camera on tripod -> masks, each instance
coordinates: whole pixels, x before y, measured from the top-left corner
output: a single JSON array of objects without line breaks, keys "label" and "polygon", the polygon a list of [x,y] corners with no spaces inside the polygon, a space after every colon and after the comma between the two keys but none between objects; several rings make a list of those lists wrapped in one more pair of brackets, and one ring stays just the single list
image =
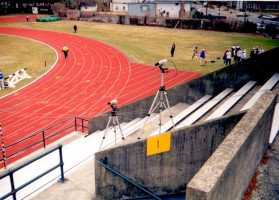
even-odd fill
[{"label": "camera on tripod", "polygon": [[168,68],[166,68],[162,67],[166,64],[167,64],[167,59],[164,59],[160,61],[156,63],[155,62],[155,66],[159,66],[159,67],[163,74],[164,73],[168,73],[169,72]]},{"label": "camera on tripod", "polygon": [[164,73],[168,73],[169,71],[169,69],[168,68],[164,68],[161,66],[159,66],[160,70]]},{"label": "camera on tripod", "polygon": [[118,111],[117,105],[116,105],[118,101],[115,99],[113,100],[109,101],[111,102],[106,103],[111,106],[111,107],[114,111]]}]

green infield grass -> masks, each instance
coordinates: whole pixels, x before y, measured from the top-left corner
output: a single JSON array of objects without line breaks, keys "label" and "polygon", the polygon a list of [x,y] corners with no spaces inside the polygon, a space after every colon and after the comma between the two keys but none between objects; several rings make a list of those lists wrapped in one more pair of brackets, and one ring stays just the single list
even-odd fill
[{"label": "green infield grass", "polygon": [[[75,23],[78,27],[77,35],[102,42],[112,46],[122,51],[129,58],[131,62],[139,63],[153,66],[158,60],[167,59],[173,62],[168,62],[167,67],[172,68],[175,66],[180,70],[190,71],[205,74],[215,71],[221,68],[225,67],[222,60],[223,55],[226,49],[230,49],[234,45],[247,50],[247,59],[252,48],[257,46],[262,48],[266,51],[279,46],[279,41],[249,34],[231,33],[197,30],[174,29],[154,27],[135,26],[129,25],[106,24],[80,21],[62,21],[46,23],[37,22],[25,23],[0,24],[0,26],[48,30],[65,33],[74,34],[73,27]],[[9,67],[12,71],[27,67],[29,72],[33,79],[38,77],[46,71],[54,63],[56,56],[54,52],[49,47],[31,40],[23,39],[19,39],[14,37],[0,36],[0,42],[4,45],[0,51],[0,68],[6,74],[11,73],[5,70]],[[209,63],[204,66],[200,66],[198,62],[191,59],[193,50],[196,45],[200,49],[205,49],[207,60],[214,60],[216,63]],[[170,51],[173,41],[176,45],[174,57],[170,57]],[[17,47],[9,47],[15,40],[19,40]],[[39,57],[38,52],[32,49],[45,49]],[[7,89],[7,92],[14,91],[14,89]],[[46,60],[48,66],[43,67]],[[21,88],[19,83],[15,89]],[[16,51],[11,51],[12,48],[16,48]],[[12,65],[8,62],[17,63]],[[25,55],[28,51],[28,56]]]}]

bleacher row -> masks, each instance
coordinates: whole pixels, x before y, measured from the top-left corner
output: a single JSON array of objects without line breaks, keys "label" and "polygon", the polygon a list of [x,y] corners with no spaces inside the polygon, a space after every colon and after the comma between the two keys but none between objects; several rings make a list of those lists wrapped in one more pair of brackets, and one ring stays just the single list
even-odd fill
[{"label": "bleacher row", "polygon": [[31,76],[27,74],[27,68],[25,68],[20,70],[19,70],[12,74],[4,78],[4,86],[6,87],[15,88],[15,84],[27,78],[31,78]]},{"label": "bleacher row", "polygon": [[[232,95],[229,98],[225,99],[227,97],[234,91],[232,88],[227,88],[219,94],[213,98],[210,95],[206,95],[191,105],[186,107],[185,109],[181,111],[181,105],[179,105],[180,112],[175,116],[173,118],[175,129],[179,129],[193,124],[199,120],[222,101],[225,102],[218,106],[219,107],[207,117],[206,117],[204,121],[212,120],[224,115],[235,105],[256,85],[257,81],[249,81],[242,87]],[[122,141],[124,142],[130,139],[129,135],[140,135],[141,129],[150,129],[147,137],[149,137],[163,133],[173,128],[173,123],[170,117],[166,122],[161,125],[161,131],[158,127],[158,123],[154,123],[158,121],[159,114],[155,114],[149,117],[148,121],[154,121],[149,124],[147,123],[145,128],[144,126],[145,119],[136,119],[128,123],[124,123],[120,124],[125,139]],[[240,110],[241,111],[247,110],[253,106],[264,92],[272,90],[279,81],[279,73],[276,73],[263,85],[259,89]],[[116,135],[113,131],[111,126],[106,134],[106,136],[101,147],[101,149],[107,148],[113,146],[115,142],[121,141],[122,137],[117,127]],[[272,143],[279,129],[279,125],[278,121],[279,117],[279,103],[277,103],[274,114],[271,133],[269,142]],[[104,135],[106,130],[101,131],[97,131],[91,135]],[[156,124],[156,131],[149,127],[154,126]],[[168,111],[165,109],[165,116]],[[175,106],[170,109],[173,109],[177,106]],[[132,138],[135,139],[136,137]]]}]

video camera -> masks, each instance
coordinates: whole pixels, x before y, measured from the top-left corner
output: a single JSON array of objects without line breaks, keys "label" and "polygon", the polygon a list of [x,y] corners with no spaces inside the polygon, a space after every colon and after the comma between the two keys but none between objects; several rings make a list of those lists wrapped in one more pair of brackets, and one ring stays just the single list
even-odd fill
[{"label": "video camera", "polygon": [[156,63],[155,62],[155,66],[159,66],[159,67],[163,74],[164,73],[168,73],[169,72],[168,68],[164,68],[163,65],[165,65],[167,63],[167,59],[164,59],[160,61]]},{"label": "video camera", "polygon": [[118,111],[117,105],[116,105],[118,101],[115,99],[113,100],[112,100],[106,104],[111,106],[111,107],[114,111]]}]

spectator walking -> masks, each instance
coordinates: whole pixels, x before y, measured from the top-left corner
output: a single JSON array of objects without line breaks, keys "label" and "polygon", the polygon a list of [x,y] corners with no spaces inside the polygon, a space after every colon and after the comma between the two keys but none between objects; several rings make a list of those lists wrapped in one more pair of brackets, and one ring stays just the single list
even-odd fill
[{"label": "spectator walking", "polygon": [[234,46],[232,46],[231,51],[231,57],[234,58],[234,55],[236,47]]},{"label": "spectator walking", "polygon": [[175,43],[173,43],[171,49],[171,57],[175,56],[174,55],[175,49]]},{"label": "spectator walking", "polygon": [[203,48],[200,54],[200,64],[201,66],[204,65],[204,60],[206,56],[205,54],[205,50]]},{"label": "spectator walking", "polygon": [[264,53],[264,49],[262,48],[261,47],[258,51],[258,54]]},{"label": "spectator walking", "polygon": [[196,60],[197,62],[198,58],[197,60],[198,56],[198,47],[196,46],[193,51],[192,60]]},{"label": "spectator walking", "polygon": [[250,53],[250,56],[251,58],[255,56],[255,48],[254,46]]},{"label": "spectator walking", "polygon": [[65,44],[63,48],[62,49],[63,54],[64,52],[64,56],[66,60],[68,59],[68,55],[69,49]]},{"label": "spectator walking", "polygon": [[242,53],[243,53],[240,47],[239,46],[237,53],[237,62],[240,62],[242,59],[242,55],[243,57]]},{"label": "spectator walking", "polygon": [[247,56],[246,49],[244,49],[242,53],[242,57],[241,60],[245,60]]},{"label": "spectator walking", "polygon": [[0,71],[0,90],[3,90],[4,88],[4,76],[1,70]]},{"label": "spectator walking", "polygon": [[228,50],[226,50],[223,56],[223,63],[226,64],[227,60],[227,54]]},{"label": "spectator walking", "polygon": [[255,47],[254,51],[254,55],[258,55],[259,53],[259,48],[257,47]]},{"label": "spectator walking", "polygon": [[227,49],[226,56],[226,65],[231,65],[231,52],[228,50]]},{"label": "spectator walking", "polygon": [[236,47],[233,54],[234,63],[238,62],[238,51],[240,50],[240,46],[236,46]]},{"label": "spectator walking", "polygon": [[77,26],[76,23],[73,27],[75,34],[77,31]]}]

